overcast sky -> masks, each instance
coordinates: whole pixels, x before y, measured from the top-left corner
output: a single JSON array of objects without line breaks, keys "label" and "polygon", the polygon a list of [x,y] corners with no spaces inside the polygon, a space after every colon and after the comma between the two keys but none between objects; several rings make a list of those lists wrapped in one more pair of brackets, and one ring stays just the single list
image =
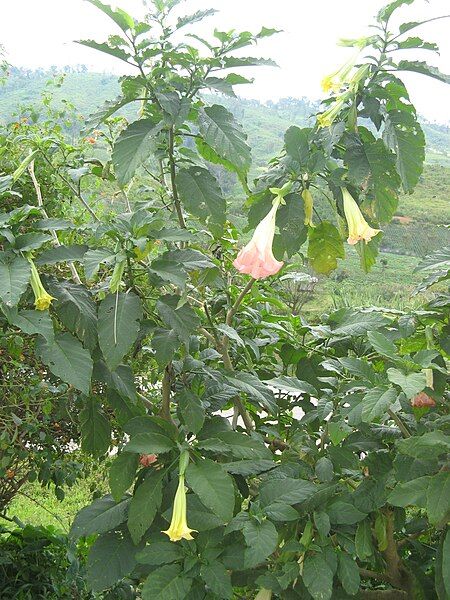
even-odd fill
[{"label": "overcast sky", "polygon": [[[273,58],[280,65],[279,69],[269,68],[247,69],[246,77],[255,77],[254,85],[238,87],[240,95],[264,101],[288,96],[317,98],[321,96],[320,83],[322,77],[346,60],[350,49],[336,47],[338,38],[359,37],[369,33],[368,25],[372,22],[372,17],[386,1],[379,0],[186,0],[179,11],[183,13],[213,7],[220,12],[196,26],[196,33],[206,37],[213,28],[259,31],[262,25],[282,29],[283,33],[262,41],[258,48],[246,49],[246,54]],[[104,42],[109,34],[118,33],[115,24],[105,15],[85,0],[0,0],[1,8],[0,31],[0,43],[6,47],[8,61],[15,66],[40,67],[86,64],[93,71],[124,73],[125,64],[98,52],[73,43],[77,39],[93,39]],[[419,75],[404,75],[419,113],[431,120],[449,123],[450,86]],[[437,42],[441,49],[440,56],[423,51],[420,58],[450,73],[450,18],[423,26],[420,32],[426,40]],[[417,0],[412,6],[405,6],[397,12],[404,21],[415,21],[450,13],[450,0]],[[134,16],[142,16],[145,11],[141,0],[117,0],[109,3],[120,6]],[[408,50],[408,56],[417,58],[417,50]]]}]

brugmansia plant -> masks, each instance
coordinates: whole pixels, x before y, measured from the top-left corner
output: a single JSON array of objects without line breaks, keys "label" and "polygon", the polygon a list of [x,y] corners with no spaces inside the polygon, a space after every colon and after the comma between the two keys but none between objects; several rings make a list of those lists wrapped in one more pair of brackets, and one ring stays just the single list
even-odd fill
[{"label": "brugmansia plant", "polygon": [[[373,308],[336,310],[314,325],[290,313],[271,285],[294,261],[308,263],[319,274],[329,274],[345,256],[346,240],[356,248],[365,271],[375,263],[383,227],[395,214],[400,190],[411,192],[419,179],[424,161],[424,136],[400,74],[409,70],[449,83],[449,77],[424,62],[396,58],[398,50],[437,50],[436,45],[408,35],[422,23],[409,22],[392,29],[391,14],[412,0],[396,0],[379,11],[372,37],[344,42],[354,49],[351,61],[322,81],[328,96],[310,128],[289,127],[282,150],[258,178],[251,182],[251,153],[244,130],[216,93],[233,95],[235,86],[249,81],[236,71],[244,67],[274,63],[236,53],[277,32],[265,27],[258,33],[215,30],[211,40],[185,31],[214,12],[210,9],[179,17],[180,0],[154,0],[144,22],[95,0],[88,0],[115,22],[118,31],[105,42],[86,40],[81,44],[114,56],[136,69],[121,79],[121,95],[86,121],[86,145],[104,144],[99,157],[77,147],[64,148],[65,163],[57,163],[62,144],[31,129],[21,140],[24,161],[0,179],[1,201],[10,209],[1,216],[0,291],[3,328],[29,335],[44,379],[66,383],[78,404],[82,448],[100,459],[114,445],[117,450],[109,475],[111,492],[80,511],[72,526],[71,539],[95,535],[88,562],[89,586],[98,593],[126,577],[144,600],[268,598],[447,598],[450,590],[448,515],[450,487],[446,362],[449,356],[448,294],[444,292],[450,266],[448,251],[443,250],[420,265],[426,277],[421,290],[439,282],[439,291],[423,310],[404,312]],[[249,236],[237,228],[217,178],[222,168],[234,174],[248,217]],[[130,105],[136,107],[137,119],[129,123],[113,114]],[[329,201],[334,219],[325,221],[316,207]],[[65,202],[49,204],[56,188]],[[104,194],[117,198],[110,207]]]}]

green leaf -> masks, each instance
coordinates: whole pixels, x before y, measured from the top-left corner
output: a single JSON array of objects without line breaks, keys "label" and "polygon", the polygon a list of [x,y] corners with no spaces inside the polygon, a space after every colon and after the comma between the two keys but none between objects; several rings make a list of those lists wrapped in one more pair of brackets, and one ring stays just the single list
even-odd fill
[{"label": "green leaf", "polygon": [[148,270],[150,274],[150,281],[155,283],[151,276],[156,275],[157,276],[156,283],[157,285],[159,278],[172,284],[182,289],[185,288],[187,278],[187,274],[178,262],[168,260],[164,258],[158,258],[152,262]]},{"label": "green leaf", "polygon": [[426,377],[424,372],[416,373],[406,374],[398,369],[391,368],[387,370],[387,374],[389,381],[400,386],[407,397],[409,399],[416,395],[426,387]]},{"label": "green leaf", "polygon": [[321,554],[317,554],[315,555],[307,555],[303,564],[303,571],[302,576],[304,584],[314,600],[329,600],[332,595],[333,580],[334,574],[325,557]]},{"label": "green leaf", "polygon": [[173,331],[180,341],[186,344],[189,342],[189,337],[196,329],[200,322],[198,317],[194,310],[186,303],[177,308],[181,297],[175,295],[164,295],[157,300],[156,308],[164,323]]},{"label": "green leaf", "polygon": [[48,366],[51,372],[65,382],[73,386],[85,394],[89,394],[90,384],[93,367],[93,363],[89,351],[84,349],[79,341],[69,333],[57,333],[53,339],[38,338],[36,345],[36,350],[43,363]]},{"label": "green leaf", "polygon": [[89,397],[86,401],[84,407],[80,414],[81,432],[82,439],[81,446],[83,451],[97,457],[104,455],[108,450],[111,443],[111,427],[109,421],[101,410],[101,404],[93,397]]},{"label": "green leaf", "polygon": [[[214,529],[223,525],[223,520],[208,509],[206,507],[195,494],[189,493],[187,496],[187,521],[193,529],[200,532],[207,531]],[[169,516],[167,520],[169,520]]]},{"label": "green leaf", "polygon": [[412,4],[414,0],[395,0],[385,6],[378,12],[377,19],[380,22],[388,22],[393,12],[403,5],[408,4],[406,5]]},{"label": "green leaf", "polygon": [[137,562],[141,564],[155,565],[157,566],[165,564],[169,564],[183,558],[184,555],[183,550],[180,545],[168,541],[166,542],[160,542],[156,541],[151,543],[136,555]]},{"label": "green leaf", "polygon": [[260,522],[252,519],[245,523],[242,530],[246,543],[247,547],[245,551],[244,568],[252,568],[262,563],[276,550],[278,543],[278,534],[274,524],[267,520]]},{"label": "green leaf", "polygon": [[400,180],[396,168],[394,158],[382,140],[375,140],[371,134],[369,140],[363,141],[357,134],[349,135],[344,159],[349,169],[349,178],[356,186],[364,186],[368,191],[370,214],[378,222],[389,222],[394,214],[398,204],[398,191]]},{"label": "green leaf", "polygon": [[130,292],[126,293],[109,294],[100,304],[98,315],[98,330],[99,344],[108,367],[113,370],[119,365],[123,357],[130,349],[137,337],[139,330],[139,322],[142,317],[142,310],[140,298]]},{"label": "green leaf", "polygon": [[436,526],[445,523],[449,515],[450,509],[450,472],[446,471],[443,471],[431,477],[427,492],[427,510],[429,521]]},{"label": "green leaf", "polygon": [[241,459],[256,459],[256,458],[269,460],[273,456],[270,451],[262,442],[247,435],[236,431],[225,431],[216,433],[214,439],[217,439],[226,443],[234,457]]},{"label": "green leaf", "polygon": [[305,243],[308,234],[308,230],[304,223],[304,203],[299,194],[288,194],[284,199],[286,204],[279,207],[276,218],[276,223],[279,229],[279,234],[275,238],[274,247],[279,252],[286,252],[289,258],[300,250],[301,246]]},{"label": "green leaf", "polygon": [[247,173],[251,163],[251,158],[250,149],[246,141],[247,137],[240,126],[229,111],[222,106],[216,104],[209,107],[205,107],[200,113],[199,119],[200,125],[200,131],[206,143],[222,158],[230,162],[241,172]]},{"label": "green leaf", "polygon": [[353,595],[357,594],[360,586],[360,577],[358,565],[351,556],[341,551],[338,555],[338,576],[344,589],[348,594]]},{"label": "green leaf", "polygon": [[423,169],[423,165],[425,157],[425,139],[424,134],[420,125],[413,114],[405,111],[397,110],[390,110],[385,121],[385,128],[383,133],[383,137],[387,145],[395,152],[397,169],[401,179],[404,190],[408,193],[412,192],[418,182]]},{"label": "green leaf", "polygon": [[135,25],[134,19],[128,14],[120,8],[113,10],[109,5],[105,4],[99,0],[86,0],[88,1],[108,16],[125,32],[129,31],[130,29],[134,29]]},{"label": "green leaf", "polygon": [[172,360],[174,353],[179,347],[181,343],[176,333],[173,329],[171,330],[157,328],[153,335],[151,345],[155,352],[155,357],[157,362],[160,367],[164,367]]},{"label": "green leaf", "polygon": [[398,483],[389,495],[387,499],[389,503],[395,506],[405,507],[410,506],[417,506],[425,508],[426,504],[426,496],[428,487],[430,480],[430,476],[424,476],[402,483]]},{"label": "green leaf", "polygon": [[308,382],[302,381],[294,377],[289,377],[284,375],[265,381],[266,384],[279,389],[283,391],[289,392],[295,394],[306,394],[314,396],[317,395],[317,390],[310,384]]},{"label": "green leaf", "polygon": [[164,126],[163,122],[156,122],[151,119],[142,119],[132,123],[121,133],[114,146],[112,155],[112,159],[119,184],[123,186],[127,184],[133,177],[138,167],[145,163],[156,147],[156,138]]},{"label": "green leaf", "polygon": [[28,261],[20,256],[8,257],[3,253],[0,253],[0,299],[8,307],[16,306],[20,300],[28,285],[30,278],[31,269]]},{"label": "green leaf", "polygon": [[318,273],[326,275],[337,268],[337,258],[345,259],[345,253],[343,241],[338,230],[333,224],[323,220],[319,225],[314,228],[310,228],[308,234],[309,241],[307,254],[313,268]]},{"label": "green leaf", "polygon": [[205,411],[201,399],[194,393],[187,389],[184,389],[176,395],[175,400],[178,404],[180,414],[184,423],[190,432],[197,434],[202,428],[205,418]]},{"label": "green leaf", "polygon": [[233,595],[233,589],[231,583],[231,576],[223,565],[219,562],[216,561],[206,565],[202,565],[200,572],[200,575],[207,585],[211,592],[220,598],[227,599],[231,599]]},{"label": "green leaf", "polygon": [[373,552],[372,533],[369,519],[366,519],[358,524],[356,532],[355,541],[356,554],[361,560],[365,560],[371,556],[372,556]]},{"label": "green leaf", "polygon": [[437,68],[429,65],[423,61],[415,61],[401,60],[397,66],[397,70],[402,71],[408,71],[417,73],[425,75],[436,79],[440,81],[445,83],[450,84],[450,75],[444,74]]},{"label": "green leaf", "polygon": [[338,500],[332,503],[328,508],[327,512],[330,518],[331,523],[351,525],[357,523],[365,518],[366,514],[357,509],[354,505],[347,502]]},{"label": "green leaf", "polygon": [[310,152],[309,149],[309,140],[311,129],[307,128],[300,129],[298,126],[291,126],[286,131],[284,137],[286,152],[294,161],[298,162],[300,166],[304,165],[308,160]]},{"label": "green leaf", "polygon": [[25,334],[30,335],[41,334],[46,340],[53,340],[54,334],[53,323],[48,311],[26,310],[18,312],[17,309],[11,309],[3,305],[2,310],[10,324],[20,328]]},{"label": "green leaf", "polygon": [[373,331],[368,331],[368,339],[375,351],[382,355],[395,361],[399,359],[397,352],[397,348],[394,343],[390,340],[383,334],[379,332]]},{"label": "green leaf", "polygon": [[83,536],[88,536],[99,533],[104,533],[118,527],[126,520],[130,498],[126,498],[117,504],[110,495],[106,495],[80,510],[75,517],[70,532],[71,539],[77,539]]},{"label": "green leaf", "polygon": [[245,477],[252,475],[256,475],[273,469],[276,465],[272,460],[266,460],[263,459],[259,460],[238,460],[233,462],[227,463],[222,463],[224,468],[230,473],[235,474],[239,474]]},{"label": "green leaf", "polygon": [[280,503],[274,503],[265,508],[264,512],[271,520],[280,522],[297,520],[299,518],[299,514],[297,510],[291,506],[286,504]]},{"label": "green leaf", "polygon": [[379,253],[379,250],[383,235],[381,231],[373,238],[367,243],[361,241],[356,245],[356,249],[358,254],[360,258],[360,262],[361,266],[365,273],[369,273],[372,267],[376,263],[376,259]]},{"label": "green leaf", "polygon": [[165,565],[151,572],[145,581],[142,590],[142,600],[180,600],[186,597],[192,585],[192,580],[185,577],[183,574],[181,565],[172,564],[170,565]]},{"label": "green leaf", "polygon": [[151,453],[157,454],[171,451],[175,447],[172,439],[160,433],[146,432],[144,433],[140,433],[133,435],[125,447],[125,451],[132,453],[153,454]]},{"label": "green leaf", "polygon": [[87,245],[74,244],[69,246],[62,245],[43,251],[35,262],[38,265],[44,265],[55,264],[61,262],[81,261],[88,249]]},{"label": "green leaf", "polygon": [[88,39],[84,40],[77,40],[76,43],[91,48],[120,59],[128,63],[131,56],[131,54],[123,49],[124,48],[113,47],[106,43],[99,43],[94,40]]},{"label": "green leaf", "polygon": [[84,254],[83,259],[83,263],[86,279],[89,281],[94,279],[99,270],[101,263],[107,263],[111,264],[114,260],[115,254],[109,250],[100,248],[100,249],[89,250]]},{"label": "green leaf", "polygon": [[90,549],[87,562],[87,582],[90,589],[95,592],[99,592],[112,586],[131,573],[136,564],[135,555],[136,549],[127,533],[123,531],[111,531],[98,537]]},{"label": "green leaf", "polygon": [[147,474],[143,481],[136,490],[129,506],[128,523],[128,528],[135,545],[139,542],[151,525],[160,507],[162,499],[162,482],[165,475],[165,471],[153,471]]},{"label": "green leaf", "polygon": [[334,474],[333,464],[329,458],[322,456],[317,462],[315,466],[315,473],[318,478],[320,482],[329,482],[333,480]]},{"label": "green leaf", "polygon": [[16,236],[14,243],[14,248],[23,252],[39,249],[44,244],[52,239],[52,237],[46,234],[34,232],[30,232],[20,235]]},{"label": "green leaf", "polygon": [[138,458],[135,454],[123,452],[117,456],[112,463],[109,472],[109,484],[113,498],[117,503],[121,500],[126,491],[130,488],[133,483],[138,465]]},{"label": "green leaf", "polygon": [[389,408],[393,405],[397,398],[397,392],[394,388],[376,387],[369,390],[369,392],[363,397],[362,417],[362,421],[370,423],[378,419],[384,415]]},{"label": "green leaf", "polygon": [[275,503],[282,503],[292,505],[302,502],[309,499],[318,491],[318,487],[308,481],[300,479],[295,479],[287,477],[282,480],[282,486],[280,480],[274,479],[262,484],[260,490],[260,502],[262,507],[266,507]]},{"label": "green leaf", "polygon": [[207,169],[197,166],[190,166],[192,167],[180,169],[177,174],[176,181],[180,197],[186,210],[195,216],[203,220],[209,217],[213,223],[224,224],[226,217],[226,202],[216,179]]},{"label": "green leaf", "polygon": [[313,519],[314,517],[314,523],[319,533],[323,537],[327,537],[330,531],[331,526],[329,517],[327,513],[323,511],[314,512]]},{"label": "green leaf", "polygon": [[49,286],[49,290],[51,294],[57,301],[54,307],[58,316],[64,325],[81,340],[88,349],[92,351],[96,345],[97,341],[97,316],[96,305],[89,290],[83,286],[66,281],[57,282],[52,280]]},{"label": "green leaf", "polygon": [[429,460],[438,457],[442,454],[450,451],[450,439],[442,431],[437,430],[418,436],[414,436],[398,441],[397,444],[398,449],[403,453],[416,458]]},{"label": "green leaf", "polygon": [[178,126],[182,124],[189,114],[191,103],[190,99],[185,97],[180,98],[177,92],[173,91],[169,91],[167,92],[155,92],[156,97],[165,114],[164,116],[167,124]]},{"label": "green leaf", "polygon": [[186,471],[186,476],[188,484],[206,507],[223,520],[224,523],[229,522],[233,516],[234,504],[234,489],[231,477],[226,472],[221,465],[208,459],[204,459],[195,463],[190,463]]},{"label": "green leaf", "polygon": [[241,371],[235,374],[226,374],[226,382],[233,388],[248,395],[249,399],[253,399],[266,410],[273,414],[276,410],[276,406],[273,393],[264,383],[260,381],[258,377]]},{"label": "green leaf", "polygon": [[447,530],[443,543],[442,552],[442,567],[441,569],[442,573],[442,577],[446,593],[450,596],[450,530]]},{"label": "green leaf", "polygon": [[334,335],[345,336],[356,336],[365,335],[368,331],[378,329],[390,323],[388,319],[381,314],[376,312],[364,312],[351,308],[343,308],[336,311],[329,316],[329,321]]}]

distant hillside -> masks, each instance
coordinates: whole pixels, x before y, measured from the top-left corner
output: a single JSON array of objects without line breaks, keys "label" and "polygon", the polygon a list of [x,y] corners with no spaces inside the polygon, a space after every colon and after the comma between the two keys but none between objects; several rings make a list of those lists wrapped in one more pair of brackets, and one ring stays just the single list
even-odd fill
[{"label": "distant hillside", "polygon": [[[306,98],[286,98],[274,103],[270,101],[264,105],[255,100],[235,99],[221,97],[221,102],[226,104],[242,122],[249,135],[252,146],[255,150],[254,154],[256,166],[261,166],[278,151],[282,144],[282,136],[287,127],[294,123],[300,125],[306,124],[309,116],[317,110],[317,103]],[[119,86],[117,77],[111,74],[88,72],[84,65],[77,67],[65,67],[64,72],[64,83],[56,88],[52,85],[49,89],[57,100],[67,99],[76,106],[79,112],[84,115],[92,113],[107,100],[111,100],[119,94]],[[12,68],[6,85],[0,87],[0,121],[6,122],[10,120],[21,106],[37,103],[48,82],[59,74],[56,69],[48,71]],[[427,159],[431,162],[438,162],[450,165],[450,127],[422,121],[428,145]]]}]

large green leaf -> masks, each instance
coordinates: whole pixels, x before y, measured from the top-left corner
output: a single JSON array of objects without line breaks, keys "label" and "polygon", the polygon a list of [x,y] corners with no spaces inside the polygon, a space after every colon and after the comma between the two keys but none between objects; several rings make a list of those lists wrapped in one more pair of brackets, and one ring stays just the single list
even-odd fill
[{"label": "large green leaf", "polygon": [[184,576],[181,565],[172,564],[170,565],[165,565],[151,572],[145,581],[142,590],[142,600],[180,600],[186,597],[192,585],[192,580]]},{"label": "large green leaf", "polygon": [[175,448],[175,443],[168,437],[160,433],[148,432],[143,432],[132,435],[131,439],[125,447],[125,452],[149,454],[157,454],[167,452]]},{"label": "large green leaf", "polygon": [[36,261],[36,264],[41,265],[55,264],[59,262],[81,261],[88,250],[88,246],[81,244],[72,244],[74,245],[67,246],[63,245],[51,248],[42,252]]},{"label": "large green leaf", "polygon": [[420,125],[413,114],[405,111],[397,110],[390,110],[385,121],[385,128],[383,137],[388,146],[395,152],[396,158],[397,170],[400,175],[405,192],[412,192],[419,179],[423,169],[423,165],[425,157],[425,139],[424,134]]},{"label": "large green leaf", "polygon": [[151,525],[161,504],[162,498],[162,482],[165,475],[165,471],[151,471],[146,477],[136,490],[130,504],[128,518],[128,528],[134,543],[138,543]]},{"label": "large green leaf", "polygon": [[186,471],[186,476],[188,484],[200,499],[202,503],[219,517],[226,523],[230,521],[233,515],[234,503],[234,489],[231,477],[226,472],[221,465],[208,459],[203,459],[195,463],[190,463]]},{"label": "large green leaf", "polygon": [[110,46],[108,43],[100,43],[90,39],[83,40],[77,40],[78,44],[91,48],[120,59],[126,62],[128,62],[131,57],[131,54],[122,48]]},{"label": "large green leaf", "polygon": [[48,366],[51,372],[65,382],[73,386],[87,395],[89,393],[93,364],[89,351],[85,349],[77,339],[68,333],[57,333],[53,339],[38,338],[36,345],[36,350],[44,364]]},{"label": "large green leaf", "polygon": [[140,300],[134,293],[124,293],[110,294],[100,303],[98,315],[98,330],[99,344],[108,367],[113,370],[117,367],[136,339],[139,331],[139,321],[142,316],[142,309]]},{"label": "large green leaf", "polygon": [[50,293],[54,296],[57,301],[54,307],[57,314],[65,326],[81,340],[88,349],[93,350],[97,341],[97,316],[96,305],[89,290],[83,286],[66,281],[59,282],[51,281],[49,288]]},{"label": "large green leaf", "polygon": [[135,25],[135,21],[131,16],[121,9],[112,9],[109,5],[104,3],[99,0],[86,0],[88,1],[108,16],[125,32],[129,31],[130,29],[134,29]]},{"label": "large green leaf", "polygon": [[387,325],[390,321],[380,313],[376,312],[364,312],[351,308],[342,308],[332,313],[329,318],[329,322],[331,326],[334,335],[343,336],[357,336],[366,334],[369,331],[378,329]]},{"label": "large green leaf", "polygon": [[401,387],[401,388],[406,395],[408,399],[412,398],[426,387],[426,377],[423,372],[406,374],[399,369],[391,368],[387,370],[388,379],[393,383]]},{"label": "large green leaf", "polygon": [[310,155],[309,148],[309,140],[311,129],[307,128],[302,129],[296,126],[291,126],[286,131],[284,137],[286,152],[289,156],[301,166],[306,163]]},{"label": "large green leaf", "polygon": [[215,561],[201,567],[200,575],[207,585],[211,592],[220,598],[229,600],[233,595],[233,589],[231,583],[231,575],[221,562]]},{"label": "large green leaf", "polygon": [[136,565],[135,554],[138,549],[134,545],[126,531],[111,531],[99,536],[90,549],[87,562],[87,582],[91,590],[95,592],[99,592],[114,585],[128,575],[129,575]]},{"label": "large green leaf", "polygon": [[366,560],[368,558],[373,555],[373,550],[372,533],[370,521],[368,518],[358,523],[355,538],[355,547],[357,556],[362,560]]},{"label": "large green leaf", "polygon": [[9,257],[4,253],[0,253],[0,299],[8,307],[16,306],[27,287],[30,279],[31,268],[29,262],[20,256]]},{"label": "large green leaf", "polygon": [[387,22],[390,18],[394,11],[403,5],[407,5],[412,4],[414,0],[395,0],[389,3],[379,10],[377,17],[378,22]]},{"label": "large green leaf", "polygon": [[398,441],[397,445],[400,452],[412,457],[416,458],[429,460],[437,457],[446,452],[450,452],[450,441],[449,437],[439,430],[428,432],[420,436],[414,436]]},{"label": "large green leaf", "polygon": [[276,405],[273,393],[258,377],[250,373],[246,373],[241,371],[240,372],[226,375],[227,384],[238,391],[247,394],[249,399],[254,401],[272,414],[274,414],[276,410]]},{"label": "large green leaf", "polygon": [[138,167],[147,161],[155,147],[156,143],[156,137],[160,132],[165,124],[162,122],[157,122],[151,119],[142,119],[132,123],[121,133],[114,146],[112,158],[117,178],[121,185],[126,185],[134,175]]},{"label": "large green leaf", "polygon": [[304,584],[314,600],[328,600],[332,597],[333,580],[334,574],[325,557],[321,554],[317,554],[315,555],[307,555],[303,563],[303,571],[302,575]]},{"label": "large green leaf", "polygon": [[313,268],[318,273],[327,275],[332,271],[337,268],[337,258],[345,259],[345,253],[343,241],[339,232],[333,224],[323,220],[316,228],[310,228],[308,235],[309,239],[307,254]]},{"label": "large green leaf", "polygon": [[48,312],[48,311],[27,310],[17,311],[17,309],[8,308],[4,304],[2,309],[9,323],[21,329],[25,334],[32,335],[38,334],[42,335],[45,339],[52,340],[54,336],[53,322]]},{"label": "large green leaf", "polygon": [[244,524],[242,532],[244,536],[247,547],[245,551],[245,568],[253,568],[265,561],[275,550],[278,544],[278,534],[276,529],[271,521],[265,520],[261,522],[254,520],[249,520]]},{"label": "large green leaf", "polygon": [[70,537],[74,539],[99,533],[103,533],[115,529],[125,522],[127,515],[130,498],[126,498],[117,504],[109,494],[104,497],[97,499],[91,504],[85,507],[78,512],[73,522],[70,532]]},{"label": "large green leaf", "polygon": [[153,541],[143,549],[136,557],[137,561],[141,564],[157,565],[169,564],[183,558],[184,553],[180,545],[167,541]]},{"label": "large green leaf", "polygon": [[160,367],[166,366],[172,359],[175,351],[180,347],[181,343],[174,329],[169,330],[158,328],[154,331],[151,344],[155,352],[155,357],[157,362]]},{"label": "large green leaf", "polygon": [[276,223],[279,228],[279,235],[276,236],[274,242],[274,250],[280,255],[285,252],[290,257],[297,252],[305,242],[307,238],[308,230],[304,223],[304,203],[299,194],[290,194],[284,198],[286,204],[281,206],[277,212]]},{"label": "large green leaf", "polygon": [[282,485],[280,485],[280,480],[276,479],[270,480],[261,485],[259,498],[262,506],[266,507],[275,503],[282,503],[292,505],[302,502],[312,497],[319,489],[312,482],[300,479],[295,479],[287,477],[282,480]]},{"label": "large green leaf", "polygon": [[396,210],[398,202],[397,192],[400,182],[393,157],[381,139],[372,140],[372,135],[369,140],[363,142],[356,134],[349,137],[344,159],[349,169],[349,177],[354,184],[368,189],[369,206],[372,217],[378,222],[386,222],[390,221]]},{"label": "large green leaf", "polygon": [[406,482],[398,483],[389,495],[388,500],[389,503],[395,506],[406,507],[411,505],[425,508],[427,491],[430,480],[430,476],[424,476]]},{"label": "large green leaf", "polygon": [[202,428],[205,418],[205,409],[199,396],[198,396],[188,389],[183,389],[175,398],[183,421],[190,432],[197,434]]},{"label": "large green leaf", "polygon": [[397,67],[399,71],[408,71],[417,73],[421,74],[437,79],[442,82],[450,84],[450,75],[443,73],[437,68],[429,65],[423,61],[416,61],[402,60],[398,63]]},{"label": "large green leaf", "polygon": [[369,392],[363,397],[362,416],[362,421],[371,423],[384,415],[389,408],[393,405],[397,398],[397,391],[392,387],[388,388],[382,387],[376,387],[369,390]]},{"label": "large green leaf", "polygon": [[165,324],[173,331],[181,342],[187,344],[189,340],[189,336],[193,333],[199,324],[199,319],[194,310],[186,303],[179,307],[180,296],[175,295],[164,295],[157,300],[156,308]]},{"label": "large green leaf", "polygon": [[450,472],[444,471],[433,476],[430,480],[427,492],[427,511],[430,522],[434,525],[438,525],[447,521],[450,514]]},{"label": "large green leaf", "polygon": [[226,202],[222,195],[219,185],[216,179],[207,169],[197,166],[192,166],[178,171],[176,178],[176,182],[180,197],[186,210],[196,217],[205,220],[208,216],[215,223],[224,224],[226,216]]},{"label": "large green leaf", "polygon": [[205,107],[200,113],[200,131],[206,143],[222,158],[230,162],[241,172],[247,172],[251,163],[251,158],[250,149],[246,141],[246,136],[242,128],[231,113],[227,109],[220,105],[215,104],[209,107]]},{"label": "large green leaf", "polygon": [[135,454],[123,452],[116,457],[111,465],[109,472],[109,484],[113,498],[116,502],[120,501],[125,493],[131,486],[134,481],[135,474],[138,466],[138,458]]},{"label": "large green leaf", "polygon": [[359,568],[357,564],[350,555],[344,552],[340,552],[338,556],[338,576],[345,591],[350,595],[354,595],[358,592],[360,585],[360,577]]},{"label": "large green leaf", "polygon": [[82,450],[96,457],[102,456],[107,452],[111,442],[111,427],[109,421],[101,410],[101,404],[93,397],[89,397],[86,401],[83,409],[80,414],[81,432],[82,439],[81,444]]}]

